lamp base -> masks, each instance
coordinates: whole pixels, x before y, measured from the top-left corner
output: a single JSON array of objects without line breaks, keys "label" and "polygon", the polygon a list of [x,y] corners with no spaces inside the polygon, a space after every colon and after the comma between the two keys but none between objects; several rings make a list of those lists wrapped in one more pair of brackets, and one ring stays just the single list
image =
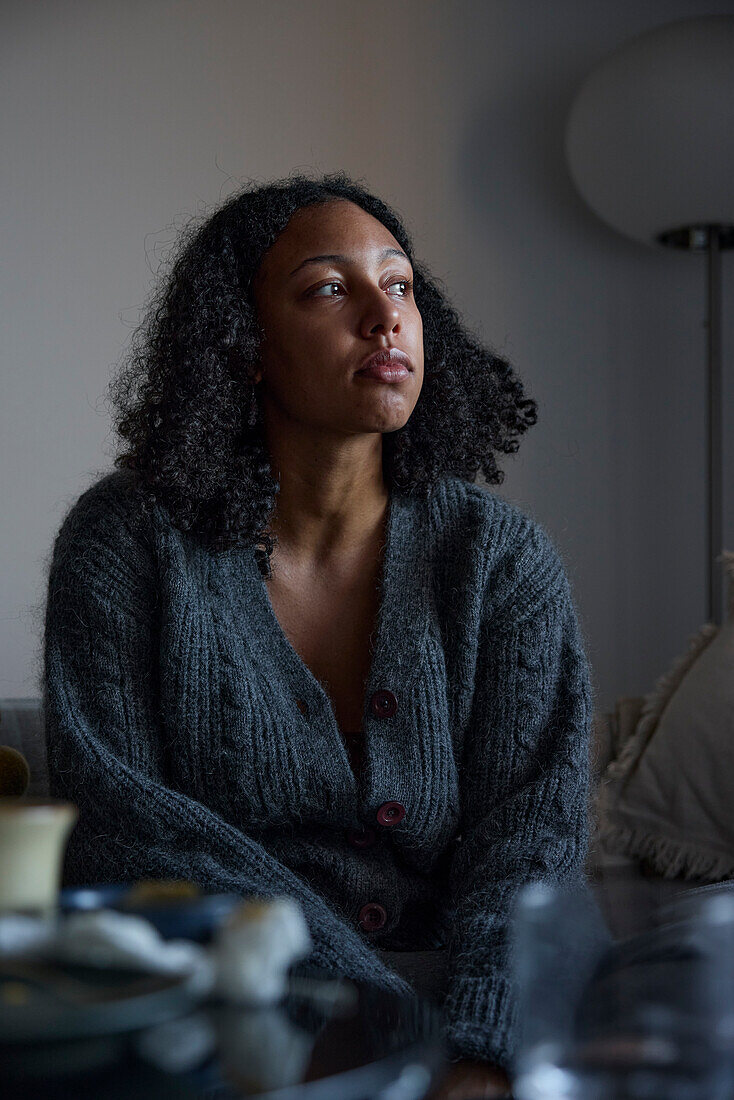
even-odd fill
[{"label": "lamp base", "polygon": [[709,246],[709,240],[711,235],[717,234],[719,251],[734,248],[734,225],[724,224],[705,224],[682,227],[662,232],[656,236],[656,241],[664,246],[693,251],[706,251]]}]

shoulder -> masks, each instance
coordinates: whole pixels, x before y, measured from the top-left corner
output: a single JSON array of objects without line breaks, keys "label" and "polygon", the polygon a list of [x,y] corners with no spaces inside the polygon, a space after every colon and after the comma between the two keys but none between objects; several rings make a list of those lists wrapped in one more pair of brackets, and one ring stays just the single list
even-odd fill
[{"label": "shoulder", "polygon": [[66,511],[53,544],[52,567],[57,569],[64,566],[75,572],[90,572],[97,566],[111,568],[117,557],[130,566],[149,557],[150,550],[149,529],[149,512],[137,477],[132,471],[116,470],[103,476],[79,495]]},{"label": "shoulder", "polygon": [[457,477],[449,477],[434,492],[434,506],[442,514],[442,522],[450,528],[450,542],[461,542],[465,551],[478,565],[477,577],[486,611],[496,625],[507,617],[516,620],[530,615],[547,601],[569,594],[568,578],[565,563],[554,540],[542,523],[528,511],[505,499],[488,487]]}]

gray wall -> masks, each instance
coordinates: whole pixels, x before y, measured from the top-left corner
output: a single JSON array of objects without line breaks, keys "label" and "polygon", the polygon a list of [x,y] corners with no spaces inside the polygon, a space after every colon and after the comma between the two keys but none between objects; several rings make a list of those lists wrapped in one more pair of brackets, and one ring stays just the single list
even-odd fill
[{"label": "gray wall", "polygon": [[[498,491],[537,517],[552,534],[568,567],[592,664],[597,708],[608,709],[618,695],[646,692],[705,619],[704,261],[701,257],[652,251],[618,236],[595,219],[573,190],[562,156],[563,125],[575,89],[598,60],[630,36],[679,16],[734,10],[734,5],[658,0],[619,5],[615,0],[516,0],[512,3],[418,0],[327,3],[323,1],[65,2],[3,5],[0,63],[4,263],[0,277],[3,328],[0,463],[2,550],[0,577],[0,696],[34,695],[38,689],[46,559],[65,509],[110,465],[115,443],[103,398],[153,281],[158,258],[189,215],[204,212],[246,179],[264,181],[300,168],[319,172],[343,168],[395,205],[414,234],[417,253],[442,281],[470,327],[513,361],[539,405],[539,424],[526,435],[518,455],[504,459],[507,479]],[[731,378],[734,268],[725,256],[726,355]],[[734,550],[734,510],[729,504],[724,543]],[[727,428],[733,424],[731,381],[727,383]]]}]

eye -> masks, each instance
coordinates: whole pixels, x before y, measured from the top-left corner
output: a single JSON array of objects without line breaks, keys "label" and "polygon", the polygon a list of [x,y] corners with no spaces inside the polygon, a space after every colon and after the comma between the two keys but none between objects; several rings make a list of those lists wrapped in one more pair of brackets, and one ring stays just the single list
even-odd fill
[{"label": "eye", "polygon": [[[403,278],[389,283],[390,287],[396,285],[403,285],[407,289],[398,297],[405,298],[412,292],[413,285],[413,280],[408,278]],[[335,295],[319,295],[320,291],[336,286],[338,287],[342,285],[338,280],[332,280],[309,292],[309,296],[317,296],[332,297]]]},{"label": "eye", "polygon": [[402,285],[406,288],[404,292],[400,297],[404,298],[408,296],[412,290],[413,286],[413,280],[405,278],[389,284],[390,286],[397,285]]},{"label": "eye", "polygon": [[[341,285],[338,281],[332,281],[323,285],[309,292],[309,296],[317,296],[318,292],[322,290]],[[326,296],[332,296],[331,294]]]}]

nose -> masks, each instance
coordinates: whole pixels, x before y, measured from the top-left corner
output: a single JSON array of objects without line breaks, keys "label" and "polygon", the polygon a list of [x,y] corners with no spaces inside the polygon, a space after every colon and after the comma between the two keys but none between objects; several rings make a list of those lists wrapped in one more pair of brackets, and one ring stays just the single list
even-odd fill
[{"label": "nose", "polygon": [[400,312],[396,305],[384,290],[378,288],[367,296],[363,310],[361,322],[361,331],[363,336],[368,337],[381,330],[387,333],[399,330]]}]

